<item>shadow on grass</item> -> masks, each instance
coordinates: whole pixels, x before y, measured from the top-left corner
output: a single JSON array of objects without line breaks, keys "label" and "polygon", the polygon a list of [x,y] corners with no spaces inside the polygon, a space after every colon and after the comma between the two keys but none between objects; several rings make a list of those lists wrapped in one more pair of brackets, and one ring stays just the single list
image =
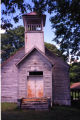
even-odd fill
[{"label": "shadow on grass", "polygon": [[0,120],[80,120],[80,110],[76,108],[70,107],[60,106],[56,106],[54,105],[50,111],[45,111],[41,110],[43,111],[28,110],[24,110],[17,108],[17,105],[16,104],[4,103],[6,104],[2,104],[2,119]]},{"label": "shadow on grass", "polygon": [[71,102],[71,106],[74,108],[80,109],[80,100],[72,100]]}]

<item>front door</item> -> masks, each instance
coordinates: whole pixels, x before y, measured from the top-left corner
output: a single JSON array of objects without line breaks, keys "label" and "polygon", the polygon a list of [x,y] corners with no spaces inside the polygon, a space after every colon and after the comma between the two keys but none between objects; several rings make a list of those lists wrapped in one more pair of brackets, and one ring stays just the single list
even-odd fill
[{"label": "front door", "polygon": [[27,90],[27,94],[28,98],[39,98],[43,97],[43,77],[37,76],[32,76],[28,77],[28,83]]}]

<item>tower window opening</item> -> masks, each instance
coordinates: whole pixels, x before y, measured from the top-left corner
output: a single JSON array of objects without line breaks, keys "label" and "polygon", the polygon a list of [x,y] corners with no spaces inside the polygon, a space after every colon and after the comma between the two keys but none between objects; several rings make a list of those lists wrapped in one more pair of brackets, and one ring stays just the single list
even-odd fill
[{"label": "tower window opening", "polygon": [[41,24],[28,24],[27,27],[27,31],[41,31],[42,29]]}]

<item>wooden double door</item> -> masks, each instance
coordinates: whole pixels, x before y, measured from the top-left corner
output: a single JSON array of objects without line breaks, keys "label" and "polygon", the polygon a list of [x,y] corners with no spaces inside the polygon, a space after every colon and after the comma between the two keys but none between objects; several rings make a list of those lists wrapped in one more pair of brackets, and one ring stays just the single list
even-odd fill
[{"label": "wooden double door", "polygon": [[30,76],[28,77],[27,86],[27,97],[30,98],[39,98],[43,97],[43,77],[39,76]]}]

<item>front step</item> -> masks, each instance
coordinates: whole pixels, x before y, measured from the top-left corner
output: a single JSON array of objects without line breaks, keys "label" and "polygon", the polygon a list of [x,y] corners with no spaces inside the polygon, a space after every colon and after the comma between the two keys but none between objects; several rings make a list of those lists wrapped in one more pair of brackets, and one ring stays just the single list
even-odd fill
[{"label": "front step", "polygon": [[24,109],[29,109],[42,110],[48,110],[50,107],[50,103],[51,105],[50,99],[46,98],[36,98],[38,99],[34,98],[36,99],[29,98],[26,98],[22,99],[22,101],[21,108]]}]

